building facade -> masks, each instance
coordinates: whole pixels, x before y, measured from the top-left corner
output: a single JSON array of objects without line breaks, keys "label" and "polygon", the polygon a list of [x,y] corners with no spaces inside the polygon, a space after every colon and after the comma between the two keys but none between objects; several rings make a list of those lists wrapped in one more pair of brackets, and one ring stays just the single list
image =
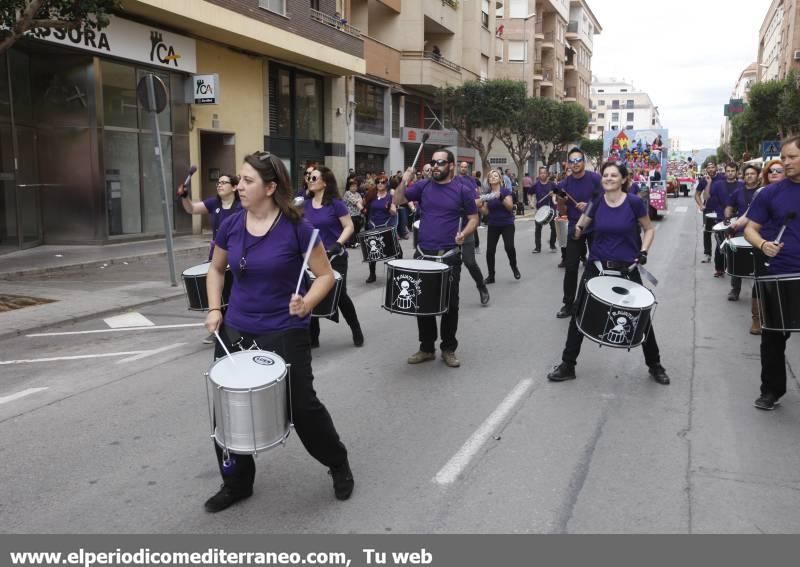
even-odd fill
[{"label": "building facade", "polygon": [[600,79],[594,77],[591,84],[590,93],[591,118],[588,135],[593,139],[602,139],[604,131],[658,129],[662,128],[658,108],[647,93],[637,89],[630,83],[613,78],[607,79]]},{"label": "building facade", "polygon": [[763,81],[785,78],[790,70],[800,71],[800,0],[772,0],[768,11],[759,31],[759,37],[757,63],[757,81]]},{"label": "building facade", "polygon": [[[742,72],[737,80],[731,95],[731,99],[739,99],[747,103],[749,96],[750,89],[757,79],[758,67],[757,63],[752,63]],[[730,117],[725,117],[721,132],[721,145],[726,145],[730,142],[731,130],[731,122]]]}]

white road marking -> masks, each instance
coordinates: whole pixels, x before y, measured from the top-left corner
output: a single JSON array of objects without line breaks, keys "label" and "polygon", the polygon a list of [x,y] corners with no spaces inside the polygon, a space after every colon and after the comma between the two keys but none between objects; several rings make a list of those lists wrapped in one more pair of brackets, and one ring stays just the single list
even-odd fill
[{"label": "white road marking", "polygon": [[675,208],[675,212],[678,213],[685,213],[688,211],[688,207],[686,206],[678,206]]},{"label": "white road marking", "polygon": [[27,359],[4,361],[0,361],[0,365],[8,365],[34,363],[62,361],[102,358],[120,356],[128,356],[141,354],[148,351],[126,351],[128,352],[107,353],[69,356],[43,358],[35,359]]},{"label": "white road marking", "polygon": [[41,388],[30,388],[8,396],[0,397],[0,404],[4,404],[25,397],[48,389],[46,386]]},{"label": "white road marking", "polygon": [[147,330],[156,330],[180,328],[195,327],[199,327],[204,326],[204,323],[189,323],[185,324],[157,325],[149,327],[129,327],[79,331],[40,333],[26,335],[26,337],[44,337],[57,336],[76,335],[102,333]]},{"label": "white road marking", "polygon": [[176,343],[159,348],[148,351],[145,351],[139,354],[117,361],[117,364],[120,364],[130,362],[141,359],[186,345],[188,343],[182,342]]},{"label": "white road marking", "polygon": [[496,430],[533,386],[535,382],[531,379],[522,379],[517,385],[492,413],[462,446],[458,451],[433,478],[433,482],[442,485],[452,484],[465,469],[484,444],[489,440]]},{"label": "white road marking", "polygon": [[130,312],[103,319],[104,321],[110,328],[114,328],[147,327],[154,326],[154,323],[138,312]]}]

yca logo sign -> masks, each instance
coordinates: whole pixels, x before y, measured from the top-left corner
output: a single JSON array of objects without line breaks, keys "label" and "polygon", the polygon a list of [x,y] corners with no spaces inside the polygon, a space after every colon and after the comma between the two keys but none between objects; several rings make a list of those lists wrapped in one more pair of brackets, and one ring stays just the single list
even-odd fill
[{"label": "yca logo sign", "polygon": [[177,69],[178,65],[178,60],[181,56],[177,53],[172,45],[167,45],[163,40],[163,33],[156,31],[151,31],[150,34],[151,47],[150,54],[150,61],[165,64],[173,64]]}]

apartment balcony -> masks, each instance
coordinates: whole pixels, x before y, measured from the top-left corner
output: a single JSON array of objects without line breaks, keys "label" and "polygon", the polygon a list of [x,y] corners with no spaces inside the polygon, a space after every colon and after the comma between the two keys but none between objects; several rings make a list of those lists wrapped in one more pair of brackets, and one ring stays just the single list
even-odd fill
[{"label": "apartment balcony", "polygon": [[535,65],[534,66],[534,80],[538,81],[543,86],[553,86],[553,68],[549,66]]},{"label": "apartment balcony", "polygon": [[543,20],[541,20],[537,19],[535,25],[535,29],[534,31],[536,40],[537,39],[544,39],[544,25]]},{"label": "apartment balcony", "polygon": [[542,81],[543,77],[543,67],[541,59],[537,59],[534,64],[533,77],[534,81]]},{"label": "apartment balcony", "polygon": [[400,70],[401,52],[385,44],[367,36],[363,36],[364,44],[364,57],[366,61],[366,70],[367,74],[395,83],[401,83],[401,74]]},{"label": "apartment balcony", "polygon": [[577,102],[577,87],[566,87],[564,93],[564,102]]},{"label": "apartment balcony", "polygon": [[577,69],[577,62],[575,57],[568,57],[565,61],[565,70],[568,71],[576,71]]},{"label": "apartment balcony", "polygon": [[542,49],[555,49],[555,31],[544,32],[541,45]]},{"label": "apartment balcony", "polygon": [[579,31],[579,21],[570,21],[567,26],[566,39],[570,40],[574,39],[578,39]]},{"label": "apartment balcony", "polygon": [[343,33],[356,37],[361,37],[361,33],[359,29],[347,24],[345,20],[332,15],[327,14],[315,9],[311,9],[311,19],[333,28],[337,29]]},{"label": "apartment balcony", "polygon": [[402,51],[400,57],[400,70],[401,84],[431,90],[449,85],[455,86],[463,83],[462,71],[459,65],[439,55],[435,55],[431,52],[417,51]]},{"label": "apartment balcony", "polygon": [[439,1],[429,0],[422,2],[423,8],[425,32],[437,34],[454,34],[458,31],[461,13],[458,10],[458,3],[454,1],[444,0]]},{"label": "apartment balcony", "polygon": [[401,11],[401,0],[377,0],[377,2],[385,6],[395,12],[399,14]]}]

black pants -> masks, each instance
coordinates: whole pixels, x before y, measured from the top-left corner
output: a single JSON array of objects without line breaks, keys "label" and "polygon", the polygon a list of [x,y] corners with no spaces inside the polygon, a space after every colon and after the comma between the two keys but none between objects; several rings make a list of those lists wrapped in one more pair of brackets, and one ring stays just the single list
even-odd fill
[{"label": "black pants", "polygon": [[737,292],[737,294],[741,292],[742,283],[741,278],[736,276],[732,276],[731,281],[731,288],[732,290]]},{"label": "black pants", "polygon": [[[456,336],[458,324],[459,294],[460,277],[462,260],[460,253],[444,258],[444,263],[451,266],[448,311],[441,316],[440,332],[441,338],[440,347],[442,351],[455,351],[459,345]],[[417,316],[419,342],[421,351],[431,353],[435,352],[435,345],[437,338],[436,316]],[[421,249],[425,255],[438,255],[439,251],[427,249]]]},{"label": "black pants", "polygon": [[[347,282],[348,260],[348,256],[338,256],[330,260],[333,269],[341,274],[342,278],[342,288],[338,306],[347,323],[352,330],[360,327],[355,307],[347,292]],[[312,317],[309,329],[312,341],[319,339],[320,331],[319,318]]]},{"label": "black pants", "polygon": [[704,251],[705,256],[711,256],[712,252],[712,228],[716,223],[715,219],[711,219],[704,217],[703,243]]},{"label": "black pants", "polygon": [[714,261],[715,271],[720,272],[724,272],[724,260],[720,246],[721,246],[720,242],[717,240],[715,249],[714,254]]},{"label": "black pants", "polygon": [[579,266],[581,257],[585,257],[587,252],[587,245],[586,238],[583,236],[577,240],[573,238],[574,232],[574,225],[570,224],[569,228],[567,244],[564,257],[565,271],[563,282],[563,296],[562,303],[567,306],[572,306],[574,303],[578,285],[578,278]]},{"label": "black pants", "polygon": [[[327,467],[338,467],[347,462],[347,450],[341,441],[328,411],[318,398],[314,389],[308,329],[293,329],[260,336],[256,336],[228,329],[223,325],[220,334],[229,350],[237,350],[234,344],[238,336],[242,337],[245,349],[255,342],[261,350],[271,351],[279,355],[290,365],[290,383],[291,407],[295,429],[303,445],[311,456]],[[245,490],[253,485],[255,474],[255,462],[252,455],[231,454],[232,465],[223,471],[223,450],[214,442],[219,469],[225,485],[234,490]],[[215,359],[226,355],[218,343],[215,348]]]},{"label": "black pants", "polygon": [[[541,237],[542,233],[543,225],[534,222],[535,226],[535,250],[540,251],[541,249]],[[549,223],[550,231],[550,237],[549,244],[551,249],[555,249],[556,239],[557,235],[556,234],[555,222],[554,220]]]},{"label": "black pants", "polygon": [[357,241],[356,235],[361,231],[363,224],[363,218],[360,214],[355,216],[351,215],[351,219],[353,223],[354,227],[353,233],[349,239],[346,245],[353,246]]},{"label": "black pants", "polygon": [[483,275],[480,268],[477,263],[475,256],[475,250],[476,246],[475,241],[477,237],[477,231],[466,238],[462,246],[462,260],[470,275],[479,289],[485,287]]},{"label": "black pants", "polygon": [[771,394],[779,398],[786,393],[786,371],[785,354],[786,342],[791,334],[780,331],[771,331],[762,329],[760,350],[761,366],[761,386],[760,390],[762,395]]},{"label": "black pants", "polygon": [[494,277],[495,273],[495,260],[497,244],[502,235],[505,250],[511,269],[517,269],[517,264],[516,253],[514,244],[515,230],[515,226],[512,224],[505,226],[495,226],[489,225],[487,231],[487,245],[486,256],[488,273],[489,277]]},{"label": "black pants", "polygon": [[[576,315],[573,315],[570,321],[565,348],[562,354],[562,360],[566,363],[573,365],[577,364],[577,359],[579,355],[584,336],[578,329],[576,319]],[[652,325],[642,346],[646,364],[649,366],[660,363],[660,354]],[[581,282],[581,291],[578,299],[580,306],[580,301],[586,292],[585,285],[588,280],[599,275],[597,268],[593,263],[587,263]],[[640,284],[642,283],[641,277],[638,270],[633,270],[623,277]]]}]

